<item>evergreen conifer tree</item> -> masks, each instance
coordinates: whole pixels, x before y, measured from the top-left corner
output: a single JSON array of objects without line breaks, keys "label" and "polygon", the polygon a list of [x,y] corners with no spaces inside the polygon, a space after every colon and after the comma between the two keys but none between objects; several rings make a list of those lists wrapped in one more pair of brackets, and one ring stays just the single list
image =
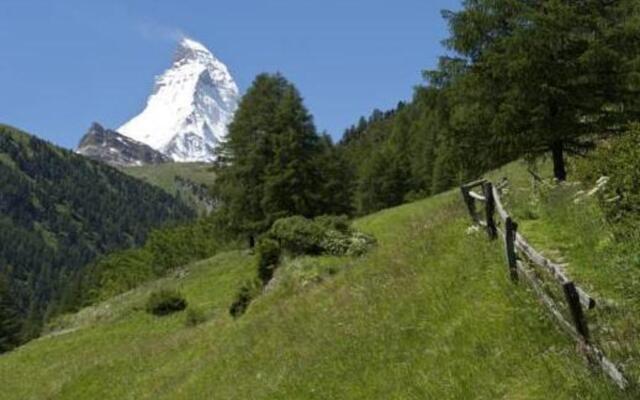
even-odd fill
[{"label": "evergreen conifer tree", "polygon": [[624,0],[604,1],[596,0],[575,1],[567,0],[550,0],[533,2],[504,0],[469,0],[464,2],[464,10],[447,15],[452,33],[448,44],[467,59],[470,64],[469,72],[478,76],[477,82],[485,85],[483,102],[498,102],[491,129],[502,144],[532,156],[551,151],[555,175],[558,180],[566,179],[564,152],[579,153],[591,147],[593,136],[618,132],[626,122],[638,117],[638,86],[632,83],[636,73],[632,65],[639,53],[638,26],[629,15],[637,12],[637,4]]},{"label": "evergreen conifer tree", "polygon": [[276,219],[291,215],[302,215],[306,217],[317,215],[327,209],[326,201],[322,199],[323,192],[329,178],[323,166],[318,164],[318,158],[323,156],[323,147],[310,114],[304,106],[302,98],[296,88],[281,75],[260,74],[242,99],[225,141],[220,145],[219,160],[220,165],[217,186],[229,224],[240,232],[249,236],[251,243],[254,236],[266,230]]}]

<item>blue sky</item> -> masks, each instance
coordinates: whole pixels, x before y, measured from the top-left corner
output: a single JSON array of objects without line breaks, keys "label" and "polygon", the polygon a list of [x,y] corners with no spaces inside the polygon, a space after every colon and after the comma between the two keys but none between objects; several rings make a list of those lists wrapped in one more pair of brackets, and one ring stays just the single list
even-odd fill
[{"label": "blue sky", "polygon": [[152,87],[154,78],[170,66],[177,35],[184,34],[204,43],[229,67],[243,93],[259,72],[281,72],[299,88],[319,130],[326,130],[337,140],[345,128],[376,108],[388,109],[401,100],[410,98],[414,86],[421,83],[421,70],[434,67],[444,51],[440,41],[447,37],[447,29],[439,10],[460,8],[460,0],[208,0],[110,0],[98,1],[76,0],[0,0],[0,121],[24,129],[65,147],[74,147],[91,122],[97,121],[108,127],[116,128],[141,110]]}]

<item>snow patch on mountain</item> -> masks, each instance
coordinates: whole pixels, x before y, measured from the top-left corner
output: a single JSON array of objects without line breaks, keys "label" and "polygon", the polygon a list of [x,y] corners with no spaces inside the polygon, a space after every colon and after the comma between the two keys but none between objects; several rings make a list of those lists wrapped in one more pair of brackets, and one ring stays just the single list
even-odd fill
[{"label": "snow patch on mountain", "polygon": [[179,43],[172,66],[160,76],[156,80],[152,93],[149,97],[145,108],[141,113],[116,130],[122,134],[140,142],[144,143],[170,157],[175,161],[211,161],[215,158],[214,149],[224,136],[237,108],[240,96],[238,88],[226,65],[219,60],[202,44],[189,38],[183,38]]}]

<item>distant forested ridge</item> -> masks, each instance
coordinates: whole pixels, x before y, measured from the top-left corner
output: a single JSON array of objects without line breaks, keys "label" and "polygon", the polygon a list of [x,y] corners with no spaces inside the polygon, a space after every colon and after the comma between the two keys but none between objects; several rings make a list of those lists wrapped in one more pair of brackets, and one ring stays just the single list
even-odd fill
[{"label": "distant forested ridge", "polygon": [[64,306],[66,296],[72,296],[67,290],[67,285],[80,270],[98,256],[116,250],[143,244],[151,229],[172,221],[184,221],[194,217],[194,212],[180,201],[162,190],[140,181],[104,164],[93,161],[5,125],[0,125],[0,351],[37,334],[44,319]]}]

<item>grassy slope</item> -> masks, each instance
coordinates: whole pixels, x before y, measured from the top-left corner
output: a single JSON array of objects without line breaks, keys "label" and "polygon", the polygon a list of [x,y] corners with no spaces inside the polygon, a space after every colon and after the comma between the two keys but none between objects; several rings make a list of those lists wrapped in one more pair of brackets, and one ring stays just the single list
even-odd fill
[{"label": "grassy slope", "polygon": [[215,175],[211,168],[211,164],[199,162],[192,162],[188,163],[169,163],[140,166],[122,167],[121,170],[127,174],[163,189],[170,194],[179,196],[185,203],[202,215],[206,215],[210,211],[213,201],[207,193],[202,193],[189,186],[185,186],[176,181],[176,178],[182,178],[197,185],[213,186],[215,179]]},{"label": "grassy slope", "polygon": [[[605,223],[603,214],[597,204],[597,196],[577,196],[581,199],[576,203],[576,194],[582,187],[575,182],[553,187],[533,183],[530,175],[524,172],[525,167],[512,165],[494,172],[491,177],[495,180],[505,176],[511,181],[510,190],[506,198],[509,207],[519,224],[519,230],[548,257],[567,264],[566,268],[569,276],[596,298],[598,306],[587,314],[593,339],[617,363],[623,367],[627,376],[634,382],[640,382],[640,317],[640,256],[640,244],[631,241],[623,243],[614,241],[610,227]],[[550,164],[542,164],[541,175],[546,178],[552,177]],[[591,187],[595,182],[586,182],[586,186]]]},{"label": "grassy slope", "polygon": [[215,178],[214,174],[210,170],[210,164],[204,163],[168,163],[162,164],[126,167],[122,168],[123,172],[135,177],[146,181],[152,184],[160,187],[172,194],[176,193],[177,188],[174,180],[176,176],[184,178],[198,184],[213,185]]},{"label": "grassy slope", "polygon": [[277,399],[292,398],[336,399],[513,398],[521,399],[618,398],[622,395],[597,373],[590,372],[575,353],[574,344],[558,331],[529,292],[509,282],[500,245],[489,243],[481,233],[467,234],[468,222],[457,191],[372,215],[357,222],[358,227],[377,236],[380,245],[362,259],[324,258],[315,260],[322,265],[344,266],[338,274],[313,285],[292,276],[290,267],[279,271],[280,284],[253,303],[245,316],[233,322],[226,310],[241,282],[253,273],[253,258],[241,252],[227,253],[190,266],[186,278],[171,278],[154,285],[180,285],[190,302],[206,306],[213,316],[207,323],[194,328],[185,328],[183,314],[162,318],[151,317],[140,310],[149,288],[142,288],[69,318],[68,327],[81,326],[77,331],[40,339],[0,358],[0,385],[4,398],[197,399]]}]

